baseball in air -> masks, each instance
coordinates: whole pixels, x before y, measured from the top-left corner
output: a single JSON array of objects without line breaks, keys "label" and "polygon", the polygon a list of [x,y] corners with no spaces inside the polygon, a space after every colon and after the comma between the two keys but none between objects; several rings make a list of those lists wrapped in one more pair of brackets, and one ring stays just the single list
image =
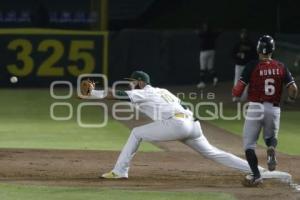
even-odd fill
[{"label": "baseball in air", "polygon": [[12,76],[10,79],[10,82],[13,83],[17,83],[18,82],[18,78],[16,76]]}]

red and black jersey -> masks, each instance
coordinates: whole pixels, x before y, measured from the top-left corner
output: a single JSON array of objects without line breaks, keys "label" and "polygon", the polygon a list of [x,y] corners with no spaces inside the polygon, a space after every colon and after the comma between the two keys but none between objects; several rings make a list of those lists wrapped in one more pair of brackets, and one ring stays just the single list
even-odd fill
[{"label": "red and black jersey", "polygon": [[278,61],[274,60],[255,60],[257,61],[252,61],[247,64],[241,76],[240,80],[245,84],[249,84],[248,95],[248,100],[254,102],[269,102],[279,104],[281,98],[282,90],[284,83],[287,88],[290,84],[294,83],[294,79],[288,69],[288,68]]}]

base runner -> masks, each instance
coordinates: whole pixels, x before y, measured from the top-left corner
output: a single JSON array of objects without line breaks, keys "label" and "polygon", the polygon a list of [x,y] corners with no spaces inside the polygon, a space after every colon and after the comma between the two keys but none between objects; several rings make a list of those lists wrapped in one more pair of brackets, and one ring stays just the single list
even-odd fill
[{"label": "base runner", "polygon": [[[104,90],[94,90],[94,83],[87,81],[81,83],[81,87],[82,94],[95,97],[107,99],[122,99],[126,98],[137,107],[136,108],[151,118],[154,122],[141,126],[137,127],[132,130],[127,142],[122,150],[112,171],[109,172],[102,175],[102,178],[111,179],[128,178],[130,163],[138,149],[141,142],[144,141],[171,141],[178,140],[185,144],[206,157],[226,166],[236,169],[243,172],[250,173],[251,171],[247,162],[244,160],[232,154],[223,151],[211,145],[203,134],[199,121],[195,121],[192,112],[181,105],[181,100],[166,89],[152,87],[150,84],[150,78],[148,74],[142,71],[134,71],[129,79],[132,84],[132,90],[126,91],[109,91],[107,96],[104,97]],[[118,97],[112,95],[116,93]],[[260,170],[264,170],[262,167]]]},{"label": "base runner", "polygon": [[257,185],[262,183],[262,177],[258,167],[258,161],[255,151],[256,145],[261,129],[263,129],[264,140],[267,147],[267,160],[268,168],[271,172],[275,170],[277,162],[275,155],[275,149],[277,145],[277,137],[279,129],[280,119],[280,101],[284,84],[288,90],[289,98],[296,100],[298,90],[293,77],[286,66],[276,60],[272,59],[272,54],[275,49],[275,43],[272,37],[264,34],[258,41],[257,46],[257,52],[259,56],[258,60],[249,62],[244,70],[240,79],[233,89],[232,93],[234,97],[241,97],[246,86],[249,85],[248,94],[249,105],[244,126],[243,135],[245,155],[253,174],[249,182],[250,185]]}]

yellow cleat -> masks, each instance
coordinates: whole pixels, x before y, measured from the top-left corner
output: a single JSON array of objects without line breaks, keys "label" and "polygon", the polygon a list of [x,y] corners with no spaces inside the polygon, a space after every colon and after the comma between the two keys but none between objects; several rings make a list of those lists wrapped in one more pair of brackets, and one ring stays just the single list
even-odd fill
[{"label": "yellow cleat", "polygon": [[108,179],[126,179],[129,177],[120,176],[118,175],[112,171],[111,171],[107,173],[105,173],[99,178]]}]

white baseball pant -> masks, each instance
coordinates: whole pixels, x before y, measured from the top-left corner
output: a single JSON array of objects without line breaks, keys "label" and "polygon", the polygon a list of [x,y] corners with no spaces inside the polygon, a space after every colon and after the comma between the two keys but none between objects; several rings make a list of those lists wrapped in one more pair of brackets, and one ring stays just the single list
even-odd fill
[{"label": "white baseball pant", "polygon": [[207,70],[208,71],[212,70],[214,66],[214,62],[215,50],[203,50],[205,51],[200,51],[199,62],[200,60],[200,70],[203,71]]},{"label": "white baseball pant", "polygon": [[[114,168],[113,172],[123,177],[128,177],[130,162],[137,151],[141,141],[170,141],[179,140],[187,145],[204,156],[226,166],[239,170],[243,172],[250,173],[251,171],[247,162],[244,160],[232,154],[223,151],[211,145],[203,134],[201,127],[199,122],[192,119],[184,118],[171,118],[166,120],[157,121],[141,126],[134,128],[129,136],[128,140],[119,156]],[[260,168],[261,171],[264,168]]]},{"label": "white baseball pant", "polygon": [[254,149],[256,148],[256,144],[260,134],[262,127],[263,129],[263,135],[265,140],[273,137],[277,138],[279,130],[280,122],[281,109],[268,102],[260,103],[253,102],[249,102],[249,106],[247,112],[244,127],[243,134],[244,148],[245,150],[250,149]]}]

